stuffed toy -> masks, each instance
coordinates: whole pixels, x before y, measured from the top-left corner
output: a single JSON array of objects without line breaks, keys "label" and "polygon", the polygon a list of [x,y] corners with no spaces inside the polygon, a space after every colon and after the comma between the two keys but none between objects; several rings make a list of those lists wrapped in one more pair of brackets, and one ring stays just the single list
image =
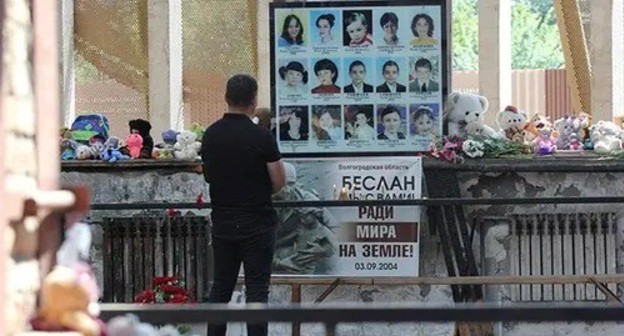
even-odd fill
[{"label": "stuffed toy", "polygon": [[468,135],[478,137],[503,138],[501,134],[497,132],[492,128],[484,124],[480,121],[474,121],[466,123],[464,130],[465,134]]},{"label": "stuffed toy", "polygon": [[571,150],[582,150],[586,149],[579,135],[575,133],[572,133],[569,138],[568,149]]},{"label": "stuffed toy", "polygon": [[185,130],[179,133],[177,137],[177,141],[174,147],[174,155],[176,159],[193,160],[198,158],[198,154],[201,148],[201,142],[196,141],[197,135],[191,131]]},{"label": "stuffed toy", "polygon": [[549,127],[546,126],[539,129],[538,135],[539,136],[532,141],[532,146],[534,154],[546,155],[554,153],[557,149],[556,140],[553,136],[553,130]]},{"label": "stuffed toy", "polygon": [[152,127],[148,121],[141,119],[129,120],[130,133],[138,132],[138,134],[142,137],[143,141],[142,148],[140,154],[140,158],[151,158],[151,154],[154,147],[154,143],[153,139],[150,134],[150,131]]},{"label": "stuffed toy", "polygon": [[530,118],[529,122],[525,125],[526,136],[526,140],[530,142],[534,139],[538,137],[540,130],[545,127],[549,127],[552,128],[552,125],[550,121],[550,117],[545,116],[540,114],[536,114]]},{"label": "stuffed toy", "polygon": [[92,159],[92,153],[90,147],[86,145],[78,144],[75,150],[75,153],[76,159],[81,160],[88,160]]},{"label": "stuffed toy", "polygon": [[582,142],[584,142],[588,139],[590,138],[590,134],[589,129],[591,125],[592,118],[593,117],[588,114],[584,112],[580,112],[578,117],[580,121],[580,130],[579,135]]},{"label": "stuffed toy", "polygon": [[179,132],[172,129],[170,129],[163,132],[162,134],[163,142],[156,144],[154,149],[152,152],[152,158],[157,159],[174,159],[174,146],[177,140],[177,136]]},{"label": "stuffed toy", "polygon": [[93,293],[93,287],[95,283],[95,278],[89,268],[85,266],[77,266],[72,268],[64,266],[56,266],[44,279],[41,289],[41,298],[40,307],[37,315],[31,322],[34,329],[43,331],[64,330],[76,331],[86,336],[99,336],[106,332],[97,317],[97,292]]},{"label": "stuffed toy", "polygon": [[590,127],[591,141],[592,148],[598,153],[607,153],[616,150],[622,149],[622,139],[624,136],[623,131],[615,123],[601,120]]},{"label": "stuffed toy", "polygon": [[189,130],[197,135],[197,141],[200,142],[203,140],[203,136],[206,129],[206,127],[199,125],[199,124],[195,122],[190,125]]},{"label": "stuffed toy", "polygon": [[[464,129],[467,123],[479,123],[483,124],[485,114],[489,105],[488,100],[482,96],[465,93],[454,92],[448,95],[448,101],[446,110],[444,112],[444,120],[446,121],[447,131],[447,135],[451,136],[455,135],[462,136],[466,133]],[[473,130],[479,128],[474,124],[472,127]]]},{"label": "stuffed toy", "polygon": [[124,316],[117,316],[108,321],[107,326],[108,333],[111,335],[128,336],[162,336],[155,327],[150,324],[140,322],[136,315],[131,314],[127,314]]},{"label": "stuffed toy", "polygon": [[519,111],[515,106],[507,106],[504,110],[497,113],[496,120],[503,133],[505,138],[513,142],[521,144],[525,144],[526,133],[525,130],[527,123],[527,115],[525,111]]},{"label": "stuffed toy", "polygon": [[63,150],[61,154],[61,160],[75,160],[77,159],[76,154],[76,149],[77,149],[79,145],[76,141],[68,139],[65,139],[61,140],[61,147]]},{"label": "stuffed toy", "polygon": [[129,135],[126,139],[126,147],[130,157],[133,159],[139,158],[140,157],[143,146],[143,138],[138,133],[134,133]]},{"label": "stuffed toy", "polygon": [[112,136],[104,143],[105,149],[100,156],[101,160],[107,161],[110,163],[114,163],[119,160],[126,160],[130,159],[130,156],[123,154],[120,150],[120,138]]},{"label": "stuffed toy", "polygon": [[566,115],[561,118],[555,121],[554,126],[558,134],[557,139],[557,145],[558,149],[568,150],[570,146],[570,141],[574,138],[580,133],[581,129],[581,120],[573,116]]},{"label": "stuffed toy", "polygon": [[90,139],[89,144],[89,146],[91,154],[91,157],[95,159],[99,159],[101,155],[105,150],[105,145],[106,139],[100,135],[95,135]]}]

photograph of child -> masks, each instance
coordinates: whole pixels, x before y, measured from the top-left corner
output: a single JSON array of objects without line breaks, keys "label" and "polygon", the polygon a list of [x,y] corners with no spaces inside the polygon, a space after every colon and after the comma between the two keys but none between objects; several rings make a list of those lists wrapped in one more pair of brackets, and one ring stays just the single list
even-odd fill
[{"label": "photograph of child", "polygon": [[341,44],[340,33],[341,29],[340,18],[340,11],[336,10],[312,10],[310,13],[310,27],[312,46],[316,46],[320,47],[325,46],[337,46]]},{"label": "photograph of child", "polygon": [[432,63],[429,58],[421,57],[416,59],[414,58],[410,59],[410,64],[411,70],[410,77],[414,79],[409,84],[409,91],[418,93],[433,92],[438,92],[440,89],[440,84],[431,78],[435,78],[438,71],[437,66],[435,70]]},{"label": "photograph of child", "polygon": [[398,82],[403,79],[403,76],[401,75],[399,63],[404,63],[403,58],[396,58],[390,59],[384,58],[377,59],[378,69],[381,69],[381,77],[385,81],[376,87],[376,92],[381,93],[399,93],[406,92],[406,86]]},{"label": "photograph of child", "polygon": [[328,140],[337,141],[343,139],[342,121],[341,112],[341,105],[321,105],[319,106],[312,106],[312,129],[311,140]]},{"label": "photograph of child", "polygon": [[307,59],[299,59],[297,60],[280,60],[280,64],[278,70],[280,80],[278,90],[280,98],[285,99],[289,98],[289,96],[297,96],[306,95],[309,93],[307,84],[308,82]]},{"label": "photograph of child", "polygon": [[378,120],[377,135],[377,139],[382,140],[400,140],[405,139],[406,125],[405,117],[406,115],[406,111],[405,106],[399,105],[379,105],[377,108]]},{"label": "photograph of child", "polygon": [[348,47],[367,46],[373,46],[373,26],[371,25],[372,19],[372,10],[345,10],[343,13],[343,25],[344,29],[343,36],[343,45]]},{"label": "photograph of child", "polygon": [[279,137],[280,141],[304,141],[308,140],[309,121],[308,110],[308,106],[281,106],[279,113]]},{"label": "photograph of child", "polygon": [[277,32],[277,41],[278,47],[282,47],[305,46],[307,42],[306,37],[306,29],[303,28],[307,26],[307,13],[300,11],[286,11],[282,12],[283,19],[280,19],[281,25],[277,26],[282,28]]},{"label": "photograph of child", "polygon": [[[397,33],[399,28],[399,17],[393,12],[384,12],[381,16],[379,20],[379,25],[383,32],[383,36],[381,39],[381,45],[390,46],[395,46],[399,45],[400,41],[399,37]],[[380,33],[376,35],[381,35]]]},{"label": "photograph of child", "polygon": [[416,104],[410,106],[410,134],[417,137],[424,137],[432,139],[436,139],[441,132],[439,118],[439,104]]},{"label": "photograph of child", "polygon": [[336,62],[326,58],[315,61],[313,59],[314,65],[314,72],[316,76],[317,85],[310,91],[314,94],[320,94],[339,93],[342,91],[340,87],[336,85],[339,76],[339,72],[336,64],[340,64]]},{"label": "photograph of child", "polygon": [[343,69],[348,69],[349,73],[349,78],[344,80],[348,84],[343,88],[343,92],[348,93],[372,93],[375,88],[371,85],[366,83],[368,71],[368,69],[371,69],[370,76],[372,77],[374,70],[374,64],[372,59],[366,58],[344,58]]},{"label": "photograph of child", "polygon": [[345,139],[350,140],[375,140],[376,134],[374,127],[374,105],[346,105],[344,114],[345,118]]},{"label": "photograph of child", "polygon": [[415,46],[434,46],[438,43],[438,39],[434,38],[436,23],[435,25],[434,20],[431,15],[422,12],[415,15],[412,20],[411,25],[411,30],[414,37],[410,42],[410,45]]}]

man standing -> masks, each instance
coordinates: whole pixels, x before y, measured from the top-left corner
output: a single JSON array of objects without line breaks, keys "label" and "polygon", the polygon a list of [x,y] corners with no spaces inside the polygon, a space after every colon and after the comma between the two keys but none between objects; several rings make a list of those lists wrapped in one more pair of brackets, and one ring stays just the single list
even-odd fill
[{"label": "man standing", "polygon": [[[257,102],[257,81],[248,75],[234,75],[227,83],[225,98],[229,109],[222,118],[207,129],[203,137],[201,155],[203,162],[204,176],[210,187],[210,196],[212,207],[212,242],[214,253],[214,281],[207,301],[213,303],[226,303],[230,301],[237,279],[242,262],[244,270],[247,302],[267,302],[268,298],[272,261],[275,248],[275,236],[277,221],[276,214],[272,205],[271,194],[279,191],[285,184],[285,172],[276,141],[269,131],[253,123],[251,119],[254,114]],[[268,324],[247,326],[248,336],[262,336],[267,335]],[[208,336],[226,336],[226,325],[209,325]]]},{"label": "man standing", "polygon": [[427,92],[435,92],[439,91],[439,83],[431,79],[432,71],[432,65],[429,60],[424,58],[419,58],[415,63],[415,80],[409,83],[409,91],[412,92],[424,93]]}]

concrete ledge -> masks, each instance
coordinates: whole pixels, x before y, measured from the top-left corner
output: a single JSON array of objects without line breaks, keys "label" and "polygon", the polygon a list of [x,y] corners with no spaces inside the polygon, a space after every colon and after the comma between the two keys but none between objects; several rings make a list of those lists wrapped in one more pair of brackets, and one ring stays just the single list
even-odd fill
[{"label": "concrete ledge", "polygon": [[[493,159],[469,159],[461,164],[451,163],[428,157],[424,157],[423,166],[425,170],[445,170],[487,172],[503,172],[507,171],[522,172],[624,172],[624,160],[610,158],[598,155],[593,152],[576,152],[569,154],[558,154],[550,156],[525,158]],[[83,172],[120,171],[136,170],[163,171],[170,170],[180,172],[192,172],[201,173],[201,161],[197,160],[131,160],[112,163],[96,160],[72,161],[61,161],[61,168],[62,172],[79,171]]]}]

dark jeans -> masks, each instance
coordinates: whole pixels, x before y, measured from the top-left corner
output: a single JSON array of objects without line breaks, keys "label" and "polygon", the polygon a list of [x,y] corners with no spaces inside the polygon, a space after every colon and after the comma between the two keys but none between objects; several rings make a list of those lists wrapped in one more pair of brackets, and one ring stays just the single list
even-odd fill
[{"label": "dark jeans", "polygon": [[[214,303],[229,303],[236,284],[241,262],[243,263],[246,292],[246,302],[250,303],[255,302],[266,303],[268,299],[271,268],[275,247],[276,217],[272,216],[248,216],[232,219],[220,220],[213,218],[212,240],[214,260],[214,279],[207,302]],[[247,325],[248,336],[266,336],[268,332],[268,324]],[[208,336],[226,336],[226,325],[208,325]]]}]

